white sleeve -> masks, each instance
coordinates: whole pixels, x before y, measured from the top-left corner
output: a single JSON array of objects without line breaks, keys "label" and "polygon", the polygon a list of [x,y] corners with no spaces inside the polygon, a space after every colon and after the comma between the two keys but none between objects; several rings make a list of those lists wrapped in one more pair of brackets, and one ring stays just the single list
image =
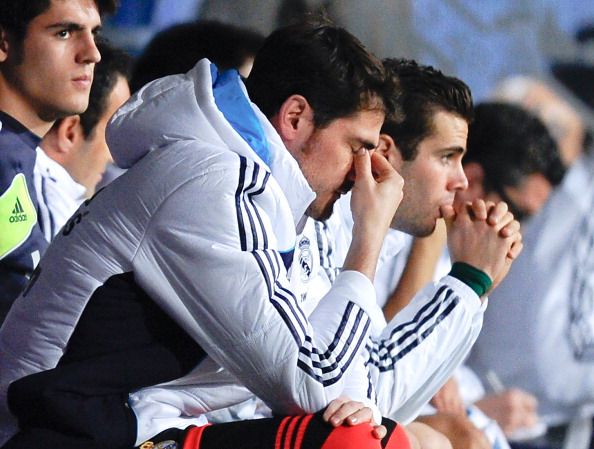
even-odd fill
[{"label": "white sleeve", "polygon": [[264,171],[242,158],[242,162],[198,176],[175,191],[164,201],[155,215],[134,260],[134,270],[137,282],[192,336],[213,359],[232,374],[277,413],[298,413],[318,411],[343,392],[345,378],[351,375],[364,376],[364,372],[353,367],[369,336],[369,318],[367,309],[374,309],[373,285],[356,274],[345,281],[323,300],[324,305],[307,319],[290,288],[274,228],[291,213],[277,183]]},{"label": "white sleeve", "polygon": [[412,421],[424,406],[452,374],[455,369],[462,363],[479,334],[486,302],[482,304],[477,295],[466,284],[450,276],[446,276],[441,281],[430,284],[417,294],[408,306],[399,313],[386,327],[379,338],[373,340],[367,347],[370,354],[370,367],[377,392],[378,405],[383,415],[404,423]]}]

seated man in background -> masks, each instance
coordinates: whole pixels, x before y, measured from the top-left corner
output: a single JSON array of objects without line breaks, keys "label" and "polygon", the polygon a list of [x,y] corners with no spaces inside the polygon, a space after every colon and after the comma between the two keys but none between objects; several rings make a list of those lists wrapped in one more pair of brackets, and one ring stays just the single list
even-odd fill
[{"label": "seated man in background", "polygon": [[256,32],[229,24],[212,21],[195,21],[175,25],[160,31],[150,40],[136,60],[131,83],[132,92],[136,91],[149,82],[161,77],[173,74],[184,73],[191,69],[199,59],[207,58],[216,65],[220,70],[237,69],[242,77],[247,77],[252,67],[254,58],[264,41],[264,36]]},{"label": "seated man in background", "polygon": [[[514,386],[530,392],[538,398],[541,418],[551,428],[546,437],[546,442],[560,447],[571,434],[568,430],[571,423],[585,422],[583,444],[587,446],[591,430],[590,421],[594,413],[592,354],[594,331],[592,327],[592,286],[594,282],[591,245],[593,239],[592,206],[594,202],[593,154],[585,152],[572,163],[559,186],[550,180],[548,185],[541,179],[526,184],[522,200],[517,207],[535,213],[526,223],[526,252],[519,260],[515,270],[494,297],[493,304],[497,311],[486,320],[484,332],[473,351],[469,360],[476,372],[484,378],[495,372],[505,386]],[[581,142],[568,152],[565,160],[574,160],[582,151]],[[575,441],[571,447],[581,447]]]},{"label": "seated man in background", "polygon": [[[207,58],[220,70],[237,69],[242,77],[247,77],[252,66],[254,58],[265,37],[256,32],[229,24],[212,21],[199,21],[180,23],[164,29],[155,34],[135,59],[130,82],[130,91],[135,92],[151,81],[169,75],[185,73],[191,69],[200,59]],[[98,188],[102,188],[126,171],[110,162]]]},{"label": "seated man in background", "polygon": [[558,91],[554,85],[533,77],[523,76],[512,76],[502,81],[495,89],[492,96],[493,101],[511,102],[524,108],[536,115],[545,125],[557,144],[561,159],[566,167],[570,167],[587,150],[593,140],[591,134],[582,115],[583,111],[579,107],[579,102],[576,98],[572,98],[568,91]]},{"label": "seated man in background", "polygon": [[46,199],[40,208],[40,218],[47,241],[53,238],[84,200],[91,197],[108,164],[112,160],[105,138],[105,130],[108,121],[114,113],[130,96],[129,82],[132,60],[126,53],[100,41],[97,45],[101,55],[101,61],[96,65],[87,110],[81,114],[58,119],[42,140],[38,148],[35,170],[35,180],[37,195]]},{"label": "seated man in background", "polygon": [[[480,196],[494,200],[506,198],[510,208],[519,218],[523,219],[525,252],[527,248],[525,233],[530,224],[529,219],[543,207],[554,187],[560,183],[565,171],[557,146],[544,124],[536,117],[521,107],[499,102],[484,102],[475,108],[476,118],[469,130],[468,153],[463,165],[469,181],[469,188],[457,196],[457,201],[468,201]],[[537,405],[539,397],[531,390],[523,388],[519,385],[505,382],[501,384],[494,375],[482,372],[480,377],[483,384],[470,395],[465,395],[465,400],[473,402],[489,416],[497,421],[515,445],[515,439],[523,439],[532,434],[542,433],[543,429],[539,420]],[[490,313],[486,315],[483,330],[494,317],[501,314],[499,289],[490,296]],[[517,275],[517,263],[524,258],[524,252],[515,264],[510,276]],[[468,365],[473,369],[477,369],[472,357]],[[496,358],[491,351],[490,358]]]}]

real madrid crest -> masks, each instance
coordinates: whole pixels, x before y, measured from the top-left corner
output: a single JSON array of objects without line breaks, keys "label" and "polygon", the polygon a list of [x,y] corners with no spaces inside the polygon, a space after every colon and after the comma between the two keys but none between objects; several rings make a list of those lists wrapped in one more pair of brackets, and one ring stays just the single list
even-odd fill
[{"label": "real madrid crest", "polygon": [[167,441],[163,441],[156,443],[149,441],[144,442],[140,447],[139,445],[139,449],[178,449],[178,446],[176,441],[170,440],[165,440]]},{"label": "real madrid crest", "polygon": [[298,257],[298,261],[300,269],[300,277],[301,281],[306,282],[310,280],[312,275],[313,265],[312,255],[310,247],[310,240],[306,237],[302,237],[298,244],[299,252]]}]

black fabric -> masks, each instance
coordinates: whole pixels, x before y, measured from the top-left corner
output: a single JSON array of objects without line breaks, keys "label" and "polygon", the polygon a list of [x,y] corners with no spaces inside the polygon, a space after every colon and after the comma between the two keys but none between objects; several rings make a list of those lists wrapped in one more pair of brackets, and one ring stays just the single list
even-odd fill
[{"label": "black fabric", "polygon": [[[182,377],[205,356],[204,351],[137,286],[131,272],[109,278],[92,296],[70,340],[66,351],[56,368],[28,376],[11,384],[8,391],[9,406],[19,421],[20,428],[31,433],[33,429],[47,429],[88,440],[105,447],[132,447],[136,439],[136,418],[127,405],[128,393],[137,389]],[[30,445],[9,447],[32,449]]]},{"label": "black fabric", "polygon": [[320,448],[324,443],[334,428],[322,418],[322,412],[321,412],[314,415],[314,418],[310,422],[305,433],[302,444],[302,449]]},{"label": "black fabric", "polygon": [[202,435],[200,449],[273,449],[275,445],[276,434],[279,426],[283,418],[280,417],[276,418],[272,418],[241,421],[214,425],[206,428]]},{"label": "black fabric", "polygon": [[[106,446],[98,444],[87,438],[81,437],[74,435],[67,435],[48,429],[28,429],[25,431],[20,432],[2,446],[2,449],[97,449],[105,449]],[[120,449],[119,447],[113,446],[109,449]]]},{"label": "black fabric", "polygon": [[381,444],[381,448],[386,447],[392,435],[398,424],[394,421],[383,417],[382,421],[382,425],[387,428],[387,433],[385,437],[383,438]]}]

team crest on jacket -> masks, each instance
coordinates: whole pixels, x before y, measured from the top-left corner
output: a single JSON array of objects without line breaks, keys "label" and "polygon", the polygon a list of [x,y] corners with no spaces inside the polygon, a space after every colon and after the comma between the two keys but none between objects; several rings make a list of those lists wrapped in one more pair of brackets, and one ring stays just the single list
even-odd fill
[{"label": "team crest on jacket", "polygon": [[149,441],[144,442],[140,447],[139,445],[139,449],[178,449],[178,445],[176,441],[170,440],[166,440],[168,441],[163,441],[156,443]]},{"label": "team crest on jacket", "polygon": [[299,252],[298,257],[298,261],[300,269],[300,278],[302,282],[307,282],[311,279],[313,268],[313,262],[312,255],[310,247],[311,246],[310,241],[307,237],[302,237],[298,244]]}]

